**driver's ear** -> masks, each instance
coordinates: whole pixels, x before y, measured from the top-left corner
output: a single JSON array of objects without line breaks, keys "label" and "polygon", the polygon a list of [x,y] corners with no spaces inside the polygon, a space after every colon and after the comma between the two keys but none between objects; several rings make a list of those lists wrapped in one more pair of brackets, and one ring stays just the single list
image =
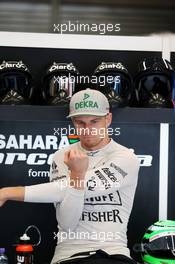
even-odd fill
[{"label": "driver's ear", "polygon": [[108,113],[106,117],[106,121],[108,121],[106,123],[108,127],[111,125],[112,119],[112,113]]}]

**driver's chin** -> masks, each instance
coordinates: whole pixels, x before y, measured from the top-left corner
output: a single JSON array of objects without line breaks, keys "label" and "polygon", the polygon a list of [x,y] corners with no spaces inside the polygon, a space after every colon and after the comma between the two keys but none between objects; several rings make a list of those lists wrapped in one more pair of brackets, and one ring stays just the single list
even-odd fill
[{"label": "driver's chin", "polygon": [[102,138],[94,137],[83,137],[80,139],[82,144],[85,146],[91,148],[89,147],[94,147],[100,143],[103,139]]}]

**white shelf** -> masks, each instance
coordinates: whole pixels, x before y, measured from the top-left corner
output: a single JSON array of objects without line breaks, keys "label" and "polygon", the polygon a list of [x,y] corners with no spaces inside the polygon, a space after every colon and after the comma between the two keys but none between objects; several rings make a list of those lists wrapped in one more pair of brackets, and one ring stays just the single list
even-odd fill
[{"label": "white shelf", "polygon": [[92,35],[60,34],[34,33],[12,32],[6,32],[0,31],[0,46],[26,47],[46,48],[79,49],[104,50],[117,50],[140,51],[162,51],[162,37],[157,35],[155,36],[140,36],[142,37],[134,36],[122,36]]}]

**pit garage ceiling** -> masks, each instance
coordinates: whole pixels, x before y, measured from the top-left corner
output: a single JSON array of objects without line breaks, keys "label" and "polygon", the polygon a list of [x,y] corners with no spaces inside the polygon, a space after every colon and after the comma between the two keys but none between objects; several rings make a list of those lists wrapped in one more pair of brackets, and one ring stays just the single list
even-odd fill
[{"label": "pit garage ceiling", "polygon": [[[175,32],[175,0],[141,0],[143,1],[137,0],[64,0],[60,1],[56,0],[22,0],[4,1],[0,0],[0,31],[38,32],[42,32],[53,33],[53,24],[67,23],[69,20],[73,23],[86,23],[90,24],[95,23],[99,25],[105,23],[120,24],[120,32],[110,32],[110,34],[123,35],[145,35],[153,33],[168,32]],[[86,32],[86,34],[93,34],[93,32]]]}]

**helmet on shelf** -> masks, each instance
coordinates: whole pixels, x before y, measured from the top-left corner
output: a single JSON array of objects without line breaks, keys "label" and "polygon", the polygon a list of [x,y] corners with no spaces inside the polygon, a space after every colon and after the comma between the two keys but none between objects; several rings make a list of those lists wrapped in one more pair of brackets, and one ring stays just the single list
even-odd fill
[{"label": "helmet on shelf", "polygon": [[149,58],[145,59],[139,63],[139,69],[137,74],[134,79],[135,89],[135,94],[138,105],[142,107],[169,107],[169,108],[173,107],[173,91],[175,88],[175,73],[172,66],[169,61],[162,58],[158,58],[154,57],[155,58]]},{"label": "helmet on shelf", "polygon": [[0,103],[3,104],[9,104],[13,105],[24,104],[28,104],[30,101],[31,97],[33,93],[33,82],[32,77],[27,66],[21,61],[3,61],[0,65]]},{"label": "helmet on shelf", "polygon": [[145,264],[171,264],[175,263],[175,221],[170,220],[166,220],[164,221],[159,221],[150,226],[147,230],[143,237],[141,245],[142,247],[142,258]]},{"label": "helmet on shelf", "polygon": [[70,99],[75,92],[76,90],[77,76],[78,78],[79,73],[75,66],[71,63],[58,63],[54,62],[47,70],[46,74],[44,77],[44,85],[42,93],[44,98],[50,106],[51,105],[66,105],[68,104]]},{"label": "helmet on shelf", "polygon": [[120,107],[129,106],[131,102],[131,97],[133,92],[132,79],[128,71],[124,65],[120,62],[102,62],[95,70],[93,75],[97,77],[97,81],[96,88],[97,89],[106,95],[112,107],[113,106]]}]

